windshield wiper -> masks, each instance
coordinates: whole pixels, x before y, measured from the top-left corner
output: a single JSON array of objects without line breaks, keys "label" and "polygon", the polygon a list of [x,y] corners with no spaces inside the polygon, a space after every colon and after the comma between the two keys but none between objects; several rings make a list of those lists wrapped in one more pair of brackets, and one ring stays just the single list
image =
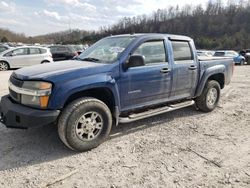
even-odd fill
[{"label": "windshield wiper", "polygon": [[99,59],[90,57],[88,57],[81,59],[82,58],[78,58],[83,61],[89,61],[94,62],[101,61]]}]

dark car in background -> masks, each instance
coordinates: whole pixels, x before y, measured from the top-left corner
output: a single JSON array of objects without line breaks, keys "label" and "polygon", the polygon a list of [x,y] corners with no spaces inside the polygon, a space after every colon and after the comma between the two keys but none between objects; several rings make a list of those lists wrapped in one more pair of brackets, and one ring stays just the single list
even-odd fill
[{"label": "dark car in background", "polygon": [[247,63],[248,64],[250,64],[250,49],[245,49],[247,50],[242,50],[238,53],[240,53],[240,55],[244,56]]},{"label": "dark car in background", "polygon": [[69,45],[51,45],[53,46],[48,46],[48,49],[49,47],[52,54],[53,59],[54,61],[69,60],[78,55],[77,51],[73,46]]}]

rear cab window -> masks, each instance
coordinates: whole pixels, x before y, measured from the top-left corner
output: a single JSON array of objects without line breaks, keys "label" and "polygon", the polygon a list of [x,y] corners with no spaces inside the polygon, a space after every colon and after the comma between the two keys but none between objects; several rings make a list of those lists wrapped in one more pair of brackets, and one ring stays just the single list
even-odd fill
[{"label": "rear cab window", "polygon": [[191,47],[188,41],[171,41],[172,45],[173,51],[174,62],[177,64],[184,64],[188,63],[193,62],[194,58]]}]

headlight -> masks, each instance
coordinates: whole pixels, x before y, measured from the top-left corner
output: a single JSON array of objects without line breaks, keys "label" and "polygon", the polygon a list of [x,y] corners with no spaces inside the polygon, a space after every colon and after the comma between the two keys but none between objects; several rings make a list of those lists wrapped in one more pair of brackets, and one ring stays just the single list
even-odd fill
[{"label": "headlight", "polygon": [[11,83],[9,83],[9,88],[15,92],[21,95],[20,98],[21,99],[20,102],[25,105],[40,108],[45,108],[48,106],[49,98],[52,88],[52,84],[47,82],[37,81],[24,81],[22,87],[17,87]]}]

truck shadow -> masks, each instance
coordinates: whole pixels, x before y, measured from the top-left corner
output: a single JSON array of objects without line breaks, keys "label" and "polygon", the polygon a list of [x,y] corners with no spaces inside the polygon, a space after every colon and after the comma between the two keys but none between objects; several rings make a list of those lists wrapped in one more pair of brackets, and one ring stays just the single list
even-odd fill
[{"label": "truck shadow", "polygon": [[[80,154],[70,150],[65,147],[60,140],[57,131],[56,126],[48,126],[40,127],[28,130],[7,129],[0,125],[0,171],[24,167],[51,161],[68,157],[70,156]],[[164,114],[156,116],[142,120],[132,123],[119,125],[113,128],[110,135],[110,139],[113,139],[152,127],[157,126],[166,126],[166,123],[172,122],[175,118],[179,118],[191,116],[197,116],[201,115],[201,112],[195,111],[193,107],[187,107],[189,108],[182,109]],[[87,157],[89,152],[94,152],[94,150],[81,154],[82,158]]]}]

